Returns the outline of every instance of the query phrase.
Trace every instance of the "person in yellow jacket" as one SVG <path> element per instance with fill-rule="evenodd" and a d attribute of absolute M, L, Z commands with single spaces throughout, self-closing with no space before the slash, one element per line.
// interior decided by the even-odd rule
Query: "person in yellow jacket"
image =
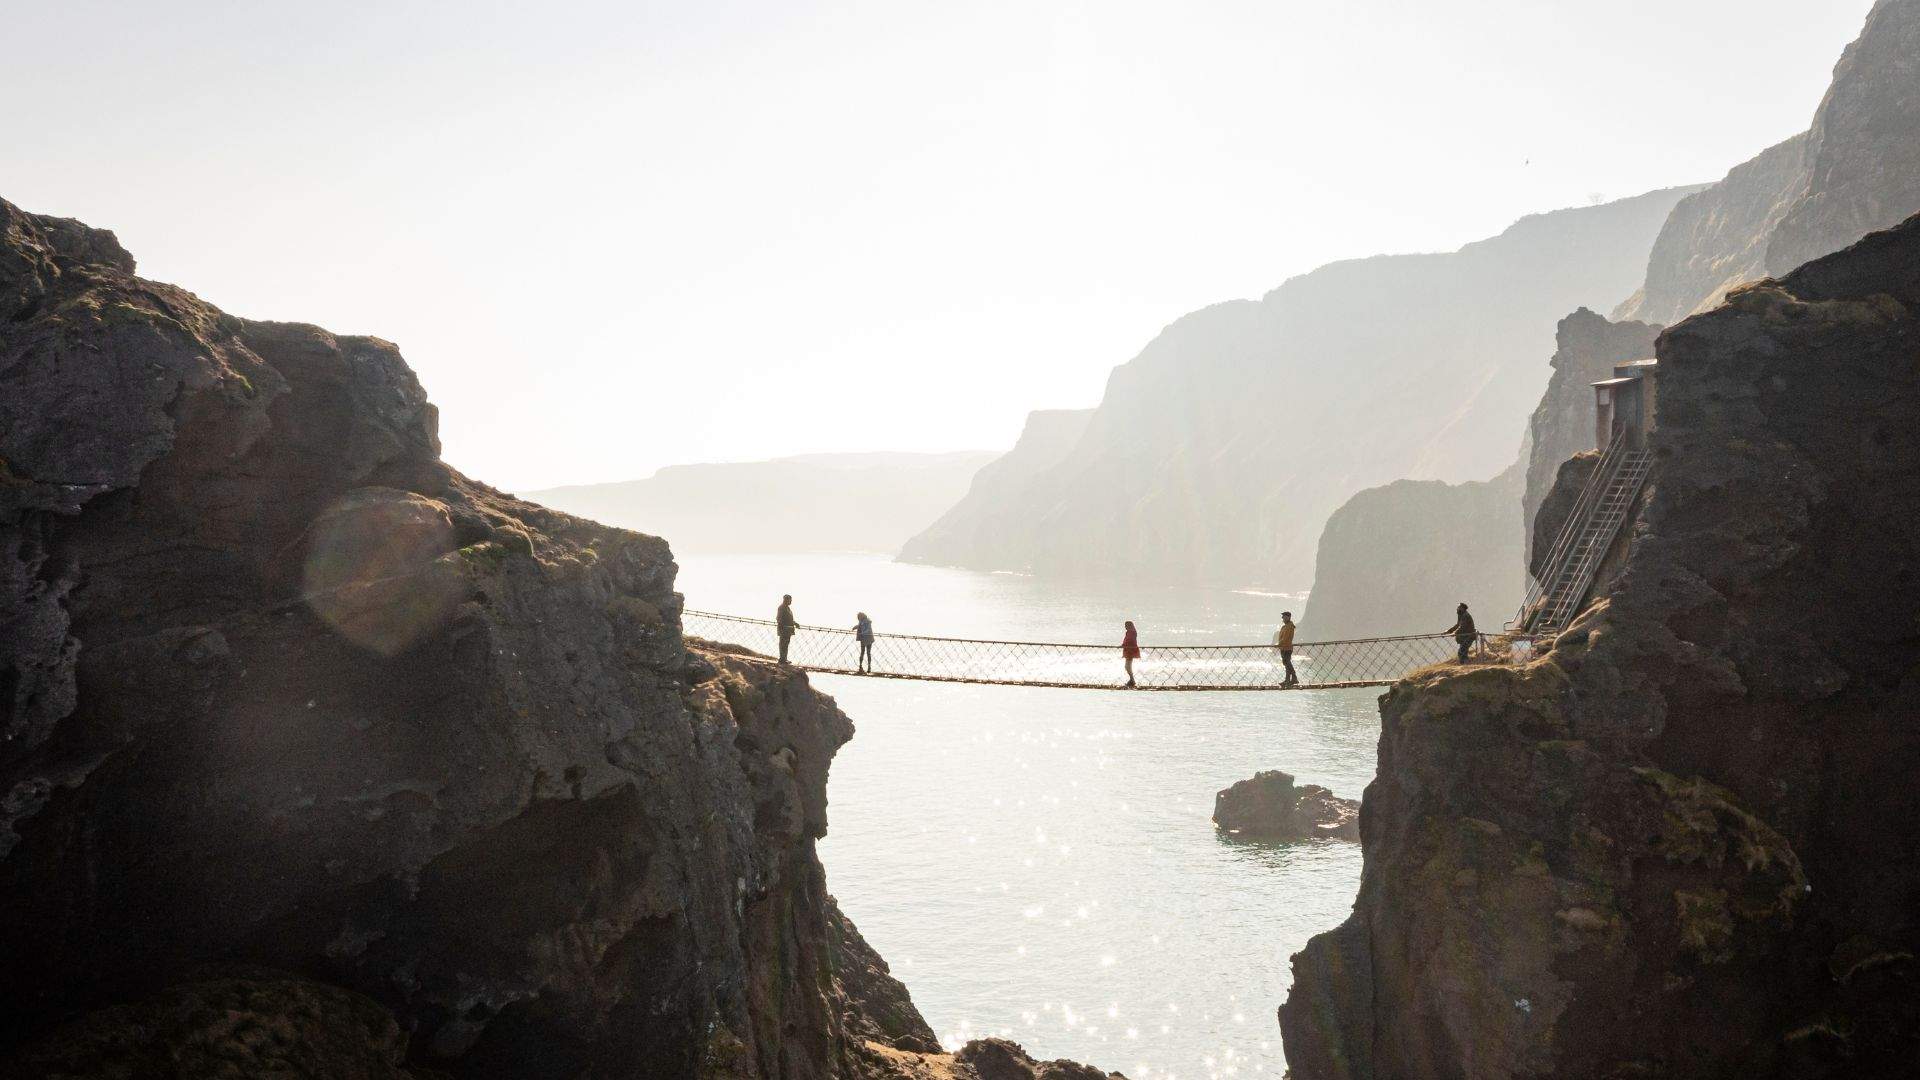
<path fill-rule="evenodd" d="M 1273 647 L 1278 651 L 1285 670 L 1284 687 L 1299 686 L 1297 675 L 1292 662 L 1294 636 L 1296 628 L 1291 612 L 1282 612 L 1282 626 L 1274 634 Z"/>

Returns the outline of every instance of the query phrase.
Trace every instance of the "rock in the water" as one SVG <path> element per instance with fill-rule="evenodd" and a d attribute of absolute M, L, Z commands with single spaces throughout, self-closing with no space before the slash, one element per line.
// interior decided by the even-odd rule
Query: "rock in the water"
<path fill-rule="evenodd" d="M 992 1038 L 970 1042 L 954 1055 L 955 1062 L 971 1070 L 978 1080 L 1126 1080 L 1122 1074 L 1103 1072 L 1093 1067 L 1066 1061 L 1039 1062 L 1030 1057 L 1020 1045 L 1004 1039 Z"/>
<path fill-rule="evenodd" d="M 1920 723 L 1920 438 L 1920 216 L 1782 278 L 1734 291 L 1722 308 L 1684 321 L 1659 338 L 1661 408 L 1648 501 L 1611 594 L 1582 615 L 1543 658 L 1527 666 L 1425 670 L 1384 698 L 1378 776 L 1366 793 L 1365 870 L 1354 915 L 1294 957 L 1295 982 L 1280 1017 L 1290 1069 L 1299 1080 L 1405 1077 L 1911 1077 L 1920 1053 L 1920 933 L 1912 902 L 1920 893 Z"/>
<path fill-rule="evenodd" d="M 1296 786 L 1290 773 L 1270 769 L 1217 792 L 1213 819 L 1218 827 L 1234 835 L 1249 839 L 1292 840 L 1324 838 L 1358 840 L 1360 802 L 1335 796 L 1328 788 L 1317 785 Z"/>

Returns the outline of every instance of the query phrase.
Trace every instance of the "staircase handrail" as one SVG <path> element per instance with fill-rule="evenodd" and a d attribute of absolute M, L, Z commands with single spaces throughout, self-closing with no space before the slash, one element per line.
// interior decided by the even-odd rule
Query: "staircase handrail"
<path fill-rule="evenodd" d="M 1616 424 L 1610 434 L 1609 444 L 1595 470 L 1581 491 L 1543 565 L 1543 572 L 1531 583 L 1513 620 L 1507 624 L 1508 628 L 1526 628 L 1530 610 L 1544 597 L 1559 574 L 1594 507 L 1602 497 L 1616 470 L 1624 448 L 1623 425 Z"/>

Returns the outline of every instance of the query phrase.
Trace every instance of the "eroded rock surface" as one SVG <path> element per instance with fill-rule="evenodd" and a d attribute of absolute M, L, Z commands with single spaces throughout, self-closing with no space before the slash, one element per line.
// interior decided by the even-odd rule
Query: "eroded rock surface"
<path fill-rule="evenodd" d="M 200 1080 L 255 1080 L 262 1077 L 308 1077 L 323 1080 L 430 1080 L 436 1074 L 403 1068 L 409 1040 L 389 1012 L 367 997 L 324 984 L 256 973 L 252 978 L 231 977 L 182 983 L 137 1001 L 100 1010 L 42 1034 L 6 1063 L 12 1080 L 153 1080 L 173 1078 Z"/>
<path fill-rule="evenodd" d="M 391 343 L 228 316 L 181 289 L 141 279 L 111 234 L 0 204 L 0 904 L 0 1053 L 33 1041 L 7 1076 L 70 1051 L 92 1053 L 99 1068 L 66 1075 L 141 1075 L 142 1056 L 223 1039 L 199 1012 L 224 1010 L 278 1037 L 311 1075 L 618 1078 L 895 1076 L 890 1063 L 933 1048 L 924 1021 L 829 899 L 813 844 L 826 831 L 826 771 L 853 726 L 802 674 L 748 655 L 687 645 L 666 542 L 552 512 L 469 480 L 439 461 L 435 409 Z"/>
<path fill-rule="evenodd" d="M 1726 306 L 1684 322 L 1660 336 L 1662 403 L 1650 497 L 1612 594 L 1578 618 L 1547 655 L 1524 668 L 1428 669 L 1384 698 L 1378 777 L 1366 792 L 1364 878 L 1353 917 L 1294 957 L 1295 985 L 1280 1015 L 1290 1067 L 1299 1080 L 1369 1077 L 1907 1077 L 1920 1057 L 1920 926 L 1913 903 L 1920 890 L 1920 788 L 1911 781 L 1920 756 L 1920 509 L 1920 217 L 1786 276 L 1733 292 Z"/>
<path fill-rule="evenodd" d="M 1335 839 L 1359 840 L 1359 801 L 1340 798 L 1321 785 L 1296 785 L 1292 774 L 1270 769 L 1217 792 L 1213 820 L 1220 829 L 1242 838 L 1268 840 Z"/>
<path fill-rule="evenodd" d="M 1732 171 L 1721 182 L 1680 202 L 1656 241 L 1644 287 L 1614 313 L 1620 318 L 1668 324 L 1717 306 L 1730 289 L 1769 275 L 1780 276 L 1808 261 L 1844 248 L 1870 231 L 1891 227 L 1920 209 L 1920 0 L 1877 0 L 1858 39 L 1845 50 L 1809 130 L 1770 149 Z"/>
<path fill-rule="evenodd" d="M 955 1062 L 971 1070 L 981 1080 L 1126 1080 L 1121 1074 L 1104 1072 L 1092 1067 L 1068 1061 L 1035 1061 L 1020 1045 L 1004 1039 L 993 1038 L 971 1042 L 955 1055 Z"/>

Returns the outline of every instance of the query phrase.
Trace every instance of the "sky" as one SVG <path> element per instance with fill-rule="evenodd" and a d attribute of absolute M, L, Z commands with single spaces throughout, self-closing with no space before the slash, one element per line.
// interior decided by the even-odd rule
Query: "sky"
<path fill-rule="evenodd" d="M 1109 373 L 1183 312 L 1264 291 L 1332 259 L 1448 249 L 1497 232 L 1521 215 L 1716 178 L 1808 124 L 1844 45 L 1857 35 L 1872 0 L 1186 0 L 1178 3 L 902 0 L 498 3 L 0 0 L 8 38 L 0 94 L 12 106 L 0 148 L 0 198 L 115 230 L 149 277 L 174 282 L 243 317 L 302 321 L 396 341 L 440 407 L 446 458 L 470 474 L 509 490 L 640 477 L 669 464 L 835 451 L 997 449 L 1011 445 L 1029 409 L 1095 405 Z"/>

